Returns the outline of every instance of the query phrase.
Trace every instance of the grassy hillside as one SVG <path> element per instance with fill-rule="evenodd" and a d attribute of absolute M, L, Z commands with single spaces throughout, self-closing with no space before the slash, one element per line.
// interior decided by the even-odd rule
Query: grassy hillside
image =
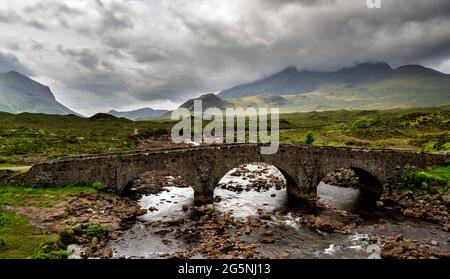
<path fill-rule="evenodd" d="M 167 139 L 174 122 L 166 121 L 142 121 L 136 122 L 107 115 L 98 115 L 88 119 L 71 115 L 67 116 L 61 116 L 37 114 L 22 114 L 16 115 L 4 113 L 0 113 L 0 166 L 29 165 L 50 158 L 72 155 L 127 152 L 137 149 L 140 141 L 147 138 L 165 136 Z M 396 109 L 381 111 L 351 111 L 345 110 L 321 112 L 295 113 L 281 115 L 281 143 L 305 144 L 305 134 L 310 131 L 315 135 L 315 145 L 385 147 L 432 151 L 433 152 L 450 151 L 450 105 L 437 108 L 409 109 Z"/>
<path fill-rule="evenodd" d="M 101 153 L 114 153 L 135 150 L 140 139 L 162 134 L 168 134 L 173 124 L 169 122 L 134 122 L 126 119 L 105 115 L 98 115 L 90 119 L 83 118 L 72 115 L 63 116 L 25 113 L 16 115 L 5 113 L 0 113 L 0 165 L 7 165 L 28 164 L 48 158 L 55 158 L 60 156 Z"/>
<path fill-rule="evenodd" d="M 383 110 L 397 108 L 434 107 L 446 104 L 450 104 L 450 80 L 444 82 L 443 80 L 429 80 L 424 83 L 419 79 L 415 80 L 399 79 L 392 79 L 365 86 L 340 86 L 324 89 L 314 92 L 298 95 L 294 95 L 276 96 L 278 101 L 274 102 L 274 96 L 262 95 L 245 97 L 238 99 L 227 99 L 227 101 L 237 106 L 246 107 L 250 106 L 259 107 L 279 107 L 284 113 L 295 112 L 320 111 L 327 111 L 340 109 L 355 110 Z"/>
<path fill-rule="evenodd" d="M 260 86 L 250 86 L 254 93 L 227 99 L 231 103 L 238 106 L 275 107 L 281 108 L 283 112 L 325 111 L 342 109 L 355 110 L 384 110 L 394 108 L 432 107 L 450 104 L 450 76 L 424 67 L 411 65 L 401 67 L 395 70 L 389 68 L 366 65 L 367 70 L 355 68 L 334 73 L 319 73 L 299 71 L 283 72 L 257 82 Z M 312 90 L 306 91 L 298 89 L 300 91 L 293 91 L 296 87 L 292 85 L 288 91 L 281 90 L 286 83 L 284 79 L 288 79 L 287 84 L 293 83 L 303 87 L 305 82 L 304 78 L 314 75 L 318 79 L 323 79 L 323 82 L 316 86 L 311 86 Z M 365 76 L 372 77 L 372 80 L 366 80 Z M 280 75 L 285 78 L 278 82 Z M 236 93 L 241 92 L 236 88 Z M 224 93 L 224 97 L 229 96 Z"/>
<path fill-rule="evenodd" d="M 281 125 L 284 129 L 281 133 L 281 141 L 285 143 L 305 143 L 305 135 L 311 131 L 315 136 L 315 145 L 342 146 L 355 146 L 412 149 L 433 152 L 450 152 L 450 105 L 437 108 L 409 109 L 396 109 L 381 111 L 346 111 L 346 110 L 323 112 L 295 113 L 282 115 Z"/>
<path fill-rule="evenodd" d="M 56 206 L 63 201 L 71 197 L 79 195 L 83 193 L 97 193 L 98 191 L 89 186 L 78 186 L 56 187 L 45 188 L 41 187 L 32 187 L 5 185 L 1 185 L 0 190 L 0 259 L 9 259 L 7 258 L 22 259 L 31 258 L 36 255 L 42 246 L 56 240 L 57 235 L 46 229 L 39 228 L 32 224 L 30 218 L 5 210 L 5 207 L 19 207 L 21 206 L 29 208 L 50 208 Z"/>

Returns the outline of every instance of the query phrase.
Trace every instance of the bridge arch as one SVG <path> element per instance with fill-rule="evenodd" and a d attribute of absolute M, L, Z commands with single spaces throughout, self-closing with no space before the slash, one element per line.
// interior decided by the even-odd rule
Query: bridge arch
<path fill-rule="evenodd" d="M 140 174 L 136 177 L 130 180 L 125 186 L 122 192 L 126 192 L 131 191 L 144 194 L 156 194 L 163 190 L 164 187 L 192 188 L 179 173 L 175 170 L 164 169 L 160 169 L 156 170 L 153 169 Z"/>
<path fill-rule="evenodd" d="M 264 164 L 268 166 L 271 166 L 277 170 L 281 175 L 284 180 L 284 186 L 287 190 L 288 193 L 294 192 L 298 191 L 298 186 L 296 178 L 296 173 L 293 167 L 292 169 L 287 168 L 281 164 L 277 164 L 277 163 L 270 160 L 265 160 L 261 158 L 258 160 L 244 160 L 240 162 L 234 162 L 222 165 L 219 169 L 220 169 L 215 176 L 214 183 L 213 182 L 214 188 L 218 186 L 220 182 L 224 177 L 235 169 L 245 165 L 253 165 Z"/>
<path fill-rule="evenodd" d="M 436 154 L 418 153 L 406 151 L 351 148 L 320 147 L 299 145 L 280 145 L 278 153 L 269 155 L 260 154 L 260 145 L 241 144 L 235 145 L 206 146 L 163 150 L 154 150 L 118 155 L 104 155 L 68 158 L 56 161 L 51 161 L 33 166 L 20 183 L 31 185 L 47 184 L 62 185 L 68 185 L 81 182 L 89 183 L 100 182 L 110 191 L 121 192 L 129 182 L 143 173 L 153 170 L 167 170 L 175 175 L 183 177 L 190 187 L 194 188 L 195 200 L 199 203 L 212 203 L 214 190 L 221 178 L 229 171 L 235 167 L 247 162 L 263 162 L 276 166 L 287 180 L 287 187 L 290 194 L 300 198 L 314 198 L 317 194 L 317 186 L 328 173 L 339 168 L 351 168 L 356 170 L 370 181 L 378 181 L 386 191 L 401 178 L 401 167 L 408 165 L 424 168 L 429 166 L 444 165 L 450 158 L 449 154 Z"/>
<path fill-rule="evenodd" d="M 365 170 L 360 168 L 352 167 L 353 168 L 349 168 L 354 171 L 359 179 L 361 184 L 361 188 L 360 189 L 365 197 L 366 198 L 373 200 L 371 199 L 378 199 L 382 194 L 384 190 L 384 188 L 383 184 L 380 179 L 371 173 Z"/>
<path fill-rule="evenodd" d="M 183 156 L 179 155 L 168 159 L 164 154 L 158 154 L 157 156 L 153 156 L 145 154 L 140 154 L 140 158 L 137 161 L 134 157 L 132 161 L 125 158 L 117 162 L 118 163 L 115 170 L 115 181 L 116 191 L 120 193 L 124 191 L 131 183 L 145 174 L 151 172 L 166 172 L 175 177 L 181 177 L 188 186 L 199 192 L 203 191 L 196 170 L 195 172 L 196 167 L 191 160 L 183 158 Z"/>
<path fill-rule="evenodd" d="M 282 186 L 279 187 L 286 188 L 287 186 L 287 181 L 290 177 L 278 167 L 269 163 L 263 162 L 249 162 L 247 163 L 241 164 L 233 167 L 228 171 L 223 174 L 219 174 L 217 181 L 217 186 L 222 185 L 227 182 L 223 180 L 231 176 L 241 177 L 245 174 L 250 173 L 250 180 L 255 179 L 258 174 L 266 174 L 271 171 L 272 172 L 270 175 L 266 175 L 266 179 L 269 179 L 273 177 L 281 179 Z M 245 180 L 249 179 L 249 175 L 243 177 L 246 177 Z M 252 173 L 254 176 L 256 177 L 252 177 Z"/>
<path fill-rule="evenodd" d="M 318 184 L 325 180 L 326 177 L 337 172 L 342 172 L 346 170 L 350 170 L 354 173 L 348 175 L 352 176 L 353 174 L 358 180 L 352 182 L 357 185 L 346 185 L 346 187 L 354 187 L 358 189 L 361 193 L 361 197 L 363 202 L 369 204 L 373 203 L 380 198 L 384 190 L 383 180 L 379 178 L 371 171 L 365 170 L 367 168 L 355 167 L 350 164 L 348 165 L 344 164 L 342 167 L 325 169 L 321 172 L 319 176 L 321 178 Z"/>

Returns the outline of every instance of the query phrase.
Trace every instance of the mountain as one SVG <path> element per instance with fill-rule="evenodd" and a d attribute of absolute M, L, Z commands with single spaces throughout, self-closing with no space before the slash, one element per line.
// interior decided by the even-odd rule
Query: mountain
<path fill-rule="evenodd" d="M 275 106 L 282 108 L 284 112 L 345 109 L 383 109 L 399 107 L 426 107 L 450 104 L 450 75 L 445 74 L 419 65 L 407 65 L 394 69 L 385 63 L 363 63 L 350 68 L 346 68 L 333 72 L 325 72 L 298 70 L 292 67 L 268 77 L 251 83 L 234 87 L 220 92 L 219 96 L 223 98 L 228 102 L 238 106 L 254 106 L 258 107 Z"/>
<path fill-rule="evenodd" d="M 120 118 L 127 118 L 127 119 L 135 121 L 135 120 L 144 119 L 157 118 L 162 116 L 168 112 L 170 111 L 166 110 L 155 110 L 151 108 L 144 108 L 137 110 L 120 112 L 115 110 L 111 110 L 107 113 L 109 114 Z"/>
<path fill-rule="evenodd" d="M 186 108 L 192 111 L 194 110 L 194 101 L 199 100 L 203 101 L 202 102 L 202 106 L 203 110 L 205 110 L 209 108 L 218 108 L 222 110 L 226 109 L 227 107 L 231 107 L 232 105 L 226 101 L 214 94 L 210 93 L 201 96 L 197 98 L 191 99 L 186 102 L 179 107 L 182 108 Z"/>
<path fill-rule="evenodd" d="M 300 94 L 315 91 L 319 89 L 342 84 L 351 85 L 357 85 L 380 81 L 388 77 L 393 73 L 393 69 L 386 63 L 364 63 L 350 68 L 346 68 L 333 72 L 322 72 L 303 70 L 299 70 L 294 67 L 290 67 L 280 72 L 266 78 L 247 84 L 237 86 L 220 92 L 219 96 L 223 98 L 234 98 L 259 95 L 263 94 L 284 95 Z"/>
<path fill-rule="evenodd" d="M 203 101 L 202 102 L 202 110 L 204 111 L 209 108 L 219 108 L 220 110 L 224 110 L 229 107 L 233 107 L 234 105 L 233 104 L 228 102 L 223 99 L 212 93 L 208 93 L 210 94 L 206 94 L 199 96 L 201 97 L 191 99 L 179 106 L 179 110 L 181 108 L 186 108 L 192 112 L 193 110 L 194 112 L 194 101 L 199 100 Z M 166 119 L 170 119 L 172 115 L 172 110 L 160 117 Z"/>
<path fill-rule="evenodd" d="M 0 74 L 0 111 L 15 113 L 27 112 L 34 113 L 40 113 L 62 115 L 72 114 L 79 115 L 63 105 L 56 100 L 50 88 L 35 81 L 17 72 L 12 71 L 6 73 Z"/>
<path fill-rule="evenodd" d="M 98 113 L 88 118 L 89 120 L 98 121 L 108 121 L 119 120 L 132 122 L 128 119 L 124 118 L 119 118 L 113 115 L 105 113 Z"/>

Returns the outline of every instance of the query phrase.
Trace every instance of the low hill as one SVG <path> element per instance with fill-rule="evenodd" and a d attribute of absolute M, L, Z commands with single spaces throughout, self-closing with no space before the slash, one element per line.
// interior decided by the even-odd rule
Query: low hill
<path fill-rule="evenodd" d="M 186 102 L 179 107 L 182 108 L 186 108 L 193 111 L 194 109 L 194 101 L 199 100 L 203 101 L 202 102 L 202 106 L 203 110 L 205 110 L 209 108 L 217 108 L 223 110 L 227 108 L 228 107 L 232 106 L 231 104 L 214 94 L 210 93 L 211 94 L 206 94 L 201 96 L 197 98 L 191 99 Z"/>
<path fill-rule="evenodd" d="M 126 118 L 133 121 L 142 119 L 146 119 L 157 118 L 162 116 L 168 112 L 170 111 L 166 110 L 157 110 L 150 108 L 143 108 L 143 109 L 128 111 L 121 111 L 111 110 L 107 113 L 109 114 L 120 118 Z"/>

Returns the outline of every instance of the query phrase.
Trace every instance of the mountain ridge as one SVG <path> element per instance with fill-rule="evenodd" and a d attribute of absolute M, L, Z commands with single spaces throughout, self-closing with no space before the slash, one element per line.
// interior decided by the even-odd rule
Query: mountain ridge
<path fill-rule="evenodd" d="M 274 95 L 298 95 L 312 92 L 328 88 L 336 87 L 344 85 L 349 86 L 364 86 L 391 79 L 396 78 L 402 75 L 418 75 L 432 77 L 439 77 L 445 79 L 450 79 L 450 75 L 445 74 L 419 65 L 405 65 L 394 69 L 389 64 L 381 62 L 376 62 L 372 63 L 364 63 L 334 71 L 327 72 L 321 71 L 299 70 L 292 66 L 272 75 L 250 83 L 235 86 L 222 91 L 217 95 L 226 99 L 254 96 L 267 94 Z"/>
<path fill-rule="evenodd" d="M 80 116 L 81 115 L 73 111 L 57 101 L 54 95 L 49 87 L 38 82 L 26 76 L 14 71 L 4 73 L 0 73 L 0 111 L 12 113 L 30 112 L 31 113 L 41 113 L 63 115 L 74 114 Z"/>

